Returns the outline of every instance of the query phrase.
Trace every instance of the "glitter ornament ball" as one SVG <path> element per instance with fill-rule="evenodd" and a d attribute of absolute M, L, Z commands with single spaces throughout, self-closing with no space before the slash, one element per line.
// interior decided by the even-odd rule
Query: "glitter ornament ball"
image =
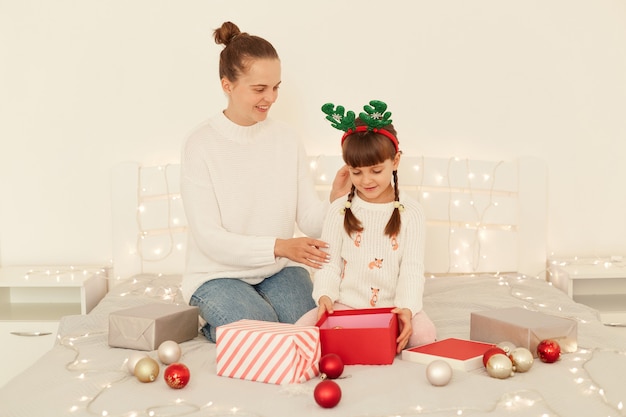
<path fill-rule="evenodd" d="M 131 353 L 127 360 L 127 367 L 130 373 L 130 374 L 134 375 L 135 365 L 136 367 L 137 362 L 143 358 L 147 357 L 147 354 L 144 352 L 135 352 Z"/>
<path fill-rule="evenodd" d="M 506 354 L 496 353 L 489 358 L 486 365 L 486 369 L 489 376 L 500 379 L 505 379 L 513 374 L 513 366 L 511 360 Z"/>
<path fill-rule="evenodd" d="M 540 342 L 537 347 L 537 354 L 541 361 L 548 363 L 552 363 L 557 361 L 560 358 L 561 350 L 560 346 L 557 341 L 551 339 L 547 339 Z"/>
<path fill-rule="evenodd" d="M 174 389 L 179 389 L 183 388 L 188 384 L 190 377 L 190 372 L 187 366 L 181 363 L 173 363 L 166 368 L 164 372 L 164 379 L 168 386 Z"/>
<path fill-rule="evenodd" d="M 489 348 L 483 355 L 483 365 L 486 366 L 488 361 L 491 356 L 497 353 L 504 354 L 506 355 L 507 353 L 503 348 L 496 346 L 492 348 Z"/>
<path fill-rule="evenodd" d="M 443 386 L 447 385 L 450 381 L 452 377 L 453 373 L 451 366 L 447 362 L 438 359 L 430 362 L 426 369 L 426 377 L 429 382 L 434 386 Z"/>
<path fill-rule="evenodd" d="M 534 358 L 532 353 L 527 349 L 523 347 L 517 347 L 510 352 L 509 357 L 513 364 L 513 370 L 520 373 L 527 372 L 532 366 L 534 362 Z"/>
<path fill-rule="evenodd" d="M 164 364 L 168 365 L 179 361 L 181 357 L 182 352 L 180 347 L 178 343 L 172 340 L 168 340 L 161 343 L 158 348 L 158 356 L 160 361 Z"/>
<path fill-rule="evenodd" d="M 336 406 L 341 399 L 342 393 L 340 388 L 338 384 L 332 380 L 326 379 L 317 384 L 314 390 L 314 398 L 318 405 L 324 408 L 332 408 Z"/>
<path fill-rule="evenodd" d="M 134 374 L 140 382 L 153 382 L 157 378 L 160 369 L 158 363 L 153 359 L 147 356 L 138 361 L 136 365 L 134 370 Z"/>
<path fill-rule="evenodd" d="M 339 355 L 333 353 L 329 353 L 321 357 L 319 364 L 319 370 L 320 370 L 322 379 L 335 379 L 342 375 L 344 369 L 344 365 L 342 360 Z"/>

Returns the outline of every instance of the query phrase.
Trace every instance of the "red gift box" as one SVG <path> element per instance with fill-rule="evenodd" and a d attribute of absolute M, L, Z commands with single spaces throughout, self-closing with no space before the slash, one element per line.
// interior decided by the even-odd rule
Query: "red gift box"
<path fill-rule="evenodd" d="M 391 364 L 396 356 L 398 329 L 397 315 L 391 312 L 392 308 L 373 308 L 371 309 L 335 310 L 333 314 L 324 314 L 317 324 L 320 330 L 320 339 L 322 356 L 331 353 L 339 355 L 345 365 L 359 364 L 374 365 Z"/>

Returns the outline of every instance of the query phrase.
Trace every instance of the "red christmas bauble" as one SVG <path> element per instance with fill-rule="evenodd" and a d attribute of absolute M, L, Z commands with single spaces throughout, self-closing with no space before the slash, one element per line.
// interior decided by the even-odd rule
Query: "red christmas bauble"
<path fill-rule="evenodd" d="M 540 342 L 537 347 L 537 354 L 541 361 L 548 363 L 552 363 L 557 361 L 560 358 L 561 350 L 560 346 L 557 341 L 551 339 L 547 339 Z"/>
<path fill-rule="evenodd" d="M 485 368 L 490 357 L 497 353 L 504 354 L 506 355 L 506 351 L 503 349 L 499 347 L 495 346 L 495 347 L 490 348 L 484 353 L 482 361 Z"/>
<path fill-rule="evenodd" d="M 188 384 L 190 377 L 190 372 L 187 366 L 181 363 L 173 363 L 167 367 L 164 373 L 164 378 L 168 386 L 174 389 L 179 389 L 183 388 Z"/>
<path fill-rule="evenodd" d="M 339 385 L 335 382 L 327 379 L 322 381 L 315 387 L 314 392 L 314 398 L 318 405 L 324 408 L 332 408 L 336 406 L 339 402 L 342 394 Z"/>
<path fill-rule="evenodd" d="M 335 379 L 339 377 L 342 373 L 344 369 L 344 365 L 342 360 L 339 355 L 333 353 L 329 353 L 321 357 L 319 363 L 319 367 L 320 371 L 326 378 L 331 379 Z"/>

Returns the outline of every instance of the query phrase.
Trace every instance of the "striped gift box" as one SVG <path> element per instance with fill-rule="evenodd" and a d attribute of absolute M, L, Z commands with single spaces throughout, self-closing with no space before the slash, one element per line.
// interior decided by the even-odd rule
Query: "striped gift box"
<path fill-rule="evenodd" d="M 318 365 L 321 353 L 319 334 L 319 328 L 315 326 L 298 326 L 291 324 L 269 322 L 254 320 L 241 320 L 230 324 L 217 327 L 216 332 L 216 350 L 217 374 L 221 376 L 277 384 L 284 384 L 301 383 L 309 380 L 319 374 Z"/>

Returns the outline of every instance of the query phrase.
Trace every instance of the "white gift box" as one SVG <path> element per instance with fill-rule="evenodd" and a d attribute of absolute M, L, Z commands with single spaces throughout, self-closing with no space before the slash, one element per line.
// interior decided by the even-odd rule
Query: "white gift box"
<path fill-rule="evenodd" d="M 516 307 L 497 309 L 485 311 L 472 312 L 470 320 L 470 339 L 485 342 L 497 344 L 503 342 L 510 342 L 519 347 L 524 347 L 528 349 L 537 357 L 537 346 L 542 340 L 552 339 L 558 342 L 563 353 L 569 353 L 577 351 L 577 322 L 571 319 L 560 317 Z"/>

